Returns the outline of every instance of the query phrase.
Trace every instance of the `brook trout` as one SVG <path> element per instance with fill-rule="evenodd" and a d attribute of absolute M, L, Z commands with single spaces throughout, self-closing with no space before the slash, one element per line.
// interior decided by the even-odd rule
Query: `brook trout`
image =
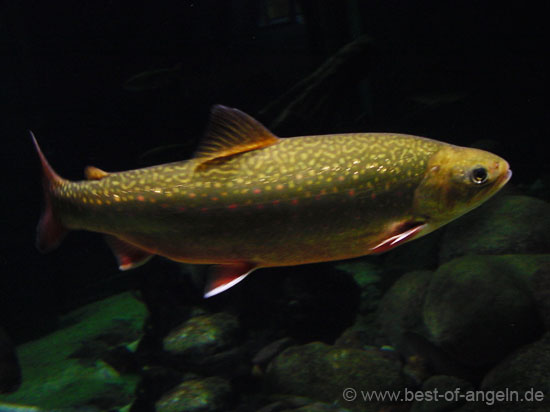
<path fill-rule="evenodd" d="M 109 173 L 94 167 L 86 167 L 87 180 L 72 182 L 59 177 L 50 166 L 33 137 L 42 164 L 45 209 L 37 229 L 37 246 L 42 252 L 55 248 L 68 230 L 82 229 L 106 234 L 122 271 L 138 266 L 155 254 L 180 262 L 214 265 L 204 296 L 212 296 L 236 284 L 254 270 L 262 267 L 285 266 L 344 259 L 383 252 L 429 233 L 478 206 L 497 192 L 512 177 L 508 163 L 496 155 L 476 149 L 460 147 L 417 136 L 386 133 L 362 133 L 278 138 L 254 119 L 237 109 L 215 106 L 203 141 L 193 159 L 129 171 Z"/>

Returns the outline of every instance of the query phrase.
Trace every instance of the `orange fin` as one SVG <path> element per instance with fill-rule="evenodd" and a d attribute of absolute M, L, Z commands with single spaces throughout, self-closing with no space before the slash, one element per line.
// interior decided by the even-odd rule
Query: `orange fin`
<path fill-rule="evenodd" d="M 89 180 L 100 180 L 104 178 L 105 177 L 109 176 L 109 173 L 98 168 L 93 166 L 87 166 L 84 171 L 86 179 Z"/>
<path fill-rule="evenodd" d="M 200 160 L 199 166 L 203 166 L 216 159 L 220 159 L 241 153 L 258 149 L 272 145 L 278 142 L 279 138 L 273 134 L 259 122 L 250 116 L 237 109 L 227 107 L 220 105 L 215 105 L 212 110 L 209 123 L 205 137 L 194 157 Z"/>
<path fill-rule="evenodd" d="M 416 237 L 427 225 L 426 223 L 418 222 L 405 222 L 399 224 L 395 230 L 391 232 L 390 236 L 386 238 L 381 242 L 375 246 L 370 249 L 372 253 L 382 253 L 394 248 Z"/>
<path fill-rule="evenodd" d="M 205 290 L 204 297 L 209 298 L 227 290 L 241 281 L 258 267 L 254 264 L 249 262 L 237 262 L 239 263 L 231 264 L 215 265 L 212 271 L 209 275 Z"/>
<path fill-rule="evenodd" d="M 55 214 L 52 202 L 52 189 L 62 184 L 63 180 L 53 169 L 49 164 L 46 158 L 41 150 L 33 133 L 29 131 L 42 166 L 42 182 L 44 198 L 45 203 L 43 212 L 37 227 L 36 246 L 38 250 L 45 253 L 54 249 L 60 244 L 63 238 L 68 231 L 61 223 Z"/>
<path fill-rule="evenodd" d="M 107 235 L 106 240 L 113 252 L 117 260 L 119 267 L 119 269 L 123 271 L 136 268 L 146 263 L 146 262 L 154 255 L 142 249 L 116 237 Z"/>

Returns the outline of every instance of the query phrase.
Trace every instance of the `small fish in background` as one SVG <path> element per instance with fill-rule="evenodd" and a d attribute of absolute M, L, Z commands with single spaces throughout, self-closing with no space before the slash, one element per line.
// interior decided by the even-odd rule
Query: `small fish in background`
<path fill-rule="evenodd" d="M 422 137 L 389 133 L 359 133 L 279 138 L 250 116 L 236 109 L 214 106 L 206 135 L 193 159 L 123 172 L 109 173 L 94 167 L 85 169 L 88 180 L 75 182 L 66 180 L 57 175 L 46 160 L 33 136 L 34 143 L 42 164 L 45 208 L 37 230 L 37 248 L 45 252 L 56 248 L 69 230 L 85 230 L 104 233 L 117 258 L 121 270 L 131 269 L 144 263 L 156 254 L 180 262 L 215 265 L 207 282 L 205 297 L 213 296 L 235 285 L 256 269 L 264 267 L 288 266 L 345 259 L 384 252 L 425 235 L 479 206 L 502 188 L 512 176 L 508 163 L 494 154 L 477 149 L 461 147 Z"/>
<path fill-rule="evenodd" d="M 137 74 L 129 78 L 123 85 L 124 89 L 134 92 L 138 92 L 152 90 L 156 90 L 174 86 L 179 84 L 181 77 L 182 63 L 179 63 L 170 68 L 164 68 L 145 71 Z"/>
<path fill-rule="evenodd" d="M 0 326 L 0 393 L 11 393 L 16 391 L 20 387 L 22 380 L 21 370 L 15 348 L 11 340 Z"/>

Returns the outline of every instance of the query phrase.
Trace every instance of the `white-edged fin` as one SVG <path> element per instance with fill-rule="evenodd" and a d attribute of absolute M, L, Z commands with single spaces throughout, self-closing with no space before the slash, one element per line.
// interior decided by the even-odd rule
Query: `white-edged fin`
<path fill-rule="evenodd" d="M 424 224 L 418 224 L 408 228 L 408 229 L 401 231 L 385 239 L 374 247 L 370 248 L 371 253 L 381 253 L 389 250 L 416 237 L 426 226 L 428 224 L 422 223 Z"/>
<path fill-rule="evenodd" d="M 257 268 L 255 264 L 247 262 L 240 262 L 233 264 L 215 265 L 210 274 L 205 289 L 204 298 L 208 298 L 214 296 L 227 290 L 240 282 L 253 271 Z"/>
<path fill-rule="evenodd" d="M 120 270 L 124 271 L 136 268 L 144 264 L 155 255 L 129 243 L 114 236 L 106 235 L 106 240 L 117 260 Z"/>

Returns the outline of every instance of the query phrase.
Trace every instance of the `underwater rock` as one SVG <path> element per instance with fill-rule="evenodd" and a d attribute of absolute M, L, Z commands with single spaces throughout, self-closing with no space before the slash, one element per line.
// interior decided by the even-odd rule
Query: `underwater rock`
<path fill-rule="evenodd" d="M 164 339 L 164 350 L 170 354 L 175 355 L 191 362 L 197 362 L 206 357 L 220 352 L 229 348 L 235 344 L 239 330 L 239 323 L 237 318 L 230 314 L 221 312 L 219 313 L 197 316 L 188 320 L 172 330 Z"/>
<path fill-rule="evenodd" d="M 485 391 L 518 391 L 520 396 L 536 396 L 538 391 L 545 399 L 540 401 L 517 403 L 513 403 L 518 410 L 528 404 L 535 406 L 544 406 L 550 411 L 550 399 L 548 389 L 550 386 L 550 333 L 548 333 L 539 340 L 531 344 L 522 347 L 502 361 L 496 366 L 486 375 L 481 384 L 481 389 Z"/>
<path fill-rule="evenodd" d="M 449 400 L 445 399 L 445 393 L 456 393 L 458 388 L 461 394 L 473 389 L 472 383 L 453 376 L 439 375 L 435 375 L 426 380 L 419 390 L 423 393 L 424 400 L 415 400 L 409 412 L 443 412 L 455 410 L 459 406 L 464 403 L 464 399 L 455 399 L 449 395 Z M 429 399 L 428 396 L 437 395 L 437 399 Z"/>
<path fill-rule="evenodd" d="M 269 344 L 258 351 L 256 355 L 253 357 L 252 362 L 260 371 L 264 371 L 270 361 L 274 358 L 280 353 L 287 348 L 295 344 L 295 341 L 291 338 L 286 337 L 277 340 Z"/>
<path fill-rule="evenodd" d="M 503 256 L 466 256 L 451 261 L 439 267 L 431 279 L 425 298 L 423 309 L 423 321 L 429 333 L 429 340 L 464 365 L 472 367 L 489 366 L 500 360 L 511 351 L 521 345 L 535 340 L 542 332 L 542 327 L 529 285 L 530 279 L 540 266 L 550 262 L 550 255 L 507 255 Z"/>
<path fill-rule="evenodd" d="M 0 326 L 0 393 L 10 393 L 15 391 L 20 387 L 22 378 L 21 375 L 21 369 L 14 345 L 11 340 Z"/>
<path fill-rule="evenodd" d="M 156 404 L 156 412 L 224 412 L 228 410 L 231 399 L 231 388 L 229 382 L 219 377 L 207 377 L 209 378 L 189 380 L 182 383 L 164 395 Z"/>
<path fill-rule="evenodd" d="M 422 314 L 424 299 L 433 275 L 432 271 L 412 271 L 399 278 L 383 297 L 377 312 L 377 321 L 388 343 L 398 348 L 402 346 L 403 335 L 408 331 L 415 331 L 419 332 L 423 331 L 424 327 L 422 323 Z"/>
<path fill-rule="evenodd" d="M 142 334 L 147 312 L 143 304 L 130 293 L 123 293 L 85 306 L 70 313 L 61 319 L 62 328 L 37 340 L 26 343 L 17 348 L 24 379 L 20 389 L 12 394 L 0 396 L 0 402 L 29 404 L 44 409 L 55 409 L 79 407 L 86 405 L 95 405 L 104 411 L 122 407 L 132 402 L 139 377 L 138 375 L 117 370 L 108 361 L 116 365 L 126 364 L 128 360 L 118 361 L 111 358 L 117 353 L 116 348 L 125 347 L 130 349 Z M 129 352 L 125 351 L 123 357 L 127 357 Z M 108 353 L 111 357 L 103 358 Z"/>
<path fill-rule="evenodd" d="M 293 412 L 350 412 L 350 410 L 339 407 L 337 405 L 324 403 L 320 402 L 315 402 L 315 403 L 308 405 L 302 407 L 297 409 L 294 409 Z"/>
<path fill-rule="evenodd" d="M 263 407 L 256 412 L 352 412 L 348 409 L 345 409 L 334 404 L 330 404 L 321 402 L 317 402 L 305 397 L 293 396 L 279 396 L 279 400 Z"/>
<path fill-rule="evenodd" d="M 352 410 L 371 411 L 378 411 L 384 404 L 380 402 L 364 402 L 360 391 L 395 390 L 404 389 L 405 383 L 400 373 L 401 363 L 393 359 L 386 358 L 378 351 L 366 351 L 355 349 L 335 347 L 318 342 L 314 342 L 300 346 L 294 346 L 287 349 L 274 359 L 268 366 L 266 377 L 266 387 L 270 392 L 299 395 L 309 397 L 316 400 L 336 404 Z M 348 396 L 352 397 L 355 389 L 356 398 L 344 398 Z M 345 393 L 346 388 L 353 388 Z"/>
<path fill-rule="evenodd" d="M 170 356 L 174 365 L 182 370 L 190 370 L 203 375 L 220 375 L 226 377 L 234 377 L 240 375 L 247 375 L 250 371 L 250 364 L 245 358 L 246 347 L 242 345 L 236 345 L 239 341 L 240 326 L 237 318 L 231 314 L 220 312 L 214 314 L 202 315 L 191 318 L 174 329 L 164 339 L 163 344 L 165 352 Z"/>
<path fill-rule="evenodd" d="M 274 401 L 259 409 L 257 412 L 283 412 L 293 410 L 314 403 L 310 398 L 305 397 L 301 396 L 285 395 L 273 395 L 268 398 Z"/>
<path fill-rule="evenodd" d="M 399 353 L 405 358 L 405 364 L 403 368 L 403 374 L 411 379 L 413 384 L 417 386 L 433 375 L 446 375 L 453 376 L 477 382 L 485 370 L 481 371 L 476 368 L 466 367 L 451 356 L 440 347 L 432 343 L 422 334 L 409 331 L 403 335 L 402 343 L 399 349 Z"/>
<path fill-rule="evenodd" d="M 376 347 L 381 340 L 379 337 L 380 333 L 378 325 L 376 323 L 376 317 L 374 313 L 370 313 L 366 315 L 358 315 L 355 320 L 354 324 L 345 330 L 335 342 L 334 345 L 340 347 L 344 347 L 360 349 L 364 349 L 368 347 Z"/>
<path fill-rule="evenodd" d="M 439 259 L 441 264 L 454 258 L 470 254 L 485 255 L 516 254 L 526 253 L 530 254 L 545 253 L 550 253 L 550 204 L 541 200 L 526 196 L 497 196 L 480 207 L 448 225 L 444 230 Z"/>
<path fill-rule="evenodd" d="M 141 379 L 138 384 L 136 390 L 136 398 L 132 406 L 132 411 L 147 411 L 152 410 L 154 403 L 173 388 L 183 381 L 199 378 L 201 376 L 191 373 L 184 373 L 168 365 L 146 364 L 143 368 L 141 375 Z"/>

